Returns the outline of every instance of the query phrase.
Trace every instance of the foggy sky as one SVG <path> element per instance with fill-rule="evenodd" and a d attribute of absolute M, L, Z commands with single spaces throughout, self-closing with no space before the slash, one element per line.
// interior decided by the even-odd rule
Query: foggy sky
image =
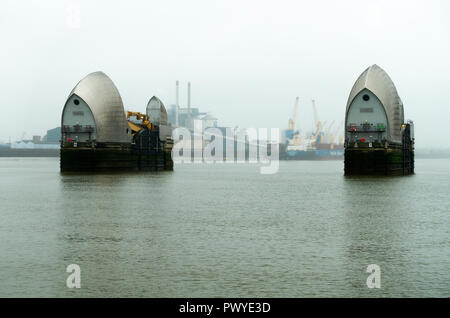
<path fill-rule="evenodd" d="M 391 76 L 404 103 L 406 119 L 414 119 L 417 147 L 450 147 L 450 125 L 446 122 L 450 117 L 450 5 L 447 0 L 437 1 L 279 1 L 192 0 L 186 1 L 64 1 L 60 0 L 24 1 L 10 0 L 0 3 L 0 32 L 2 44 L 0 51 L 0 142 L 34 135 L 44 135 L 47 129 L 59 126 L 62 108 L 69 93 L 79 80 L 89 73 L 100 70 L 105 72 L 117 86 L 127 109 L 143 112 L 150 97 L 157 94 L 167 106 L 175 102 L 175 80 L 181 81 L 181 107 L 186 107 L 186 83 L 192 81 L 192 105 L 217 117 L 221 126 L 285 128 L 292 113 L 295 97 L 300 96 L 298 129 L 312 129 L 311 99 L 316 99 L 320 120 L 343 120 L 348 95 L 355 80 L 369 65 L 378 64 Z"/>

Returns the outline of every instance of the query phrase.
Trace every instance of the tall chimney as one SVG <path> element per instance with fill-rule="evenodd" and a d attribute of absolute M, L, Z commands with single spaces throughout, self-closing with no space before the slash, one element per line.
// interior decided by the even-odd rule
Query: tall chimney
<path fill-rule="evenodd" d="M 191 84 L 192 83 L 188 82 L 188 98 L 187 103 L 189 117 L 191 114 Z"/>
<path fill-rule="evenodd" d="M 176 84 L 176 98 L 175 115 L 175 125 L 178 126 L 179 124 L 178 114 L 179 112 L 179 82 L 177 79 Z"/>

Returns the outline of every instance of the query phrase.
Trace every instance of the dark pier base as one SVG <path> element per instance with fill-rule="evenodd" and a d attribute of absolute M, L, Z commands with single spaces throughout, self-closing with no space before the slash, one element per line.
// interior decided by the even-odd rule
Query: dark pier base
<path fill-rule="evenodd" d="M 347 148 L 345 151 L 345 157 L 344 161 L 345 165 L 344 169 L 345 175 L 405 175 L 414 174 L 414 152 L 408 149 L 376 148 Z"/>
<path fill-rule="evenodd" d="M 89 148 L 61 148 L 60 155 L 60 164 L 61 172 L 85 172 L 140 171 L 144 171 L 173 170 L 173 163 L 170 151 L 165 151 L 161 150 L 156 152 L 155 151 L 145 152 L 130 148 Z"/>

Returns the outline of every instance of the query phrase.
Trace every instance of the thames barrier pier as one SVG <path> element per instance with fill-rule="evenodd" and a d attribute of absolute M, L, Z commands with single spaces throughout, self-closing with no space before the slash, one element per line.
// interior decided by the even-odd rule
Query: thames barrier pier
<path fill-rule="evenodd" d="M 404 111 L 403 104 L 391 79 L 385 71 L 376 65 L 372 65 L 361 74 L 353 86 L 347 102 L 345 121 L 345 140 L 344 169 L 345 175 L 406 175 L 414 173 L 414 126 L 412 121 L 404 122 Z"/>
<path fill-rule="evenodd" d="M 167 122 L 167 114 L 163 103 L 156 97 L 152 97 L 148 103 L 145 114 L 129 111 L 125 113 L 121 97 L 116 87 L 110 78 L 102 72 L 95 72 L 88 75 L 79 82 L 69 95 L 62 112 L 60 163 L 61 172 L 76 171 L 104 171 L 127 170 L 173 170 L 173 163 L 171 154 L 173 143 L 171 137 L 171 127 Z"/>

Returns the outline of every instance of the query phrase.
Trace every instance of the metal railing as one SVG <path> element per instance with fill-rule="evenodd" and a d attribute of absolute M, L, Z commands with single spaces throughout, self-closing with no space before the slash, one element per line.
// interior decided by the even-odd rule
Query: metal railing
<path fill-rule="evenodd" d="M 356 133 L 359 132 L 385 132 L 386 130 L 386 126 L 383 124 L 375 124 L 377 125 L 371 124 L 363 124 L 361 125 L 351 124 L 347 126 L 347 131 Z"/>
<path fill-rule="evenodd" d="M 94 127 L 90 125 L 84 125 L 86 126 L 79 125 L 67 126 L 69 125 L 64 125 L 62 129 L 62 132 L 65 133 L 93 133 L 94 131 Z"/>

